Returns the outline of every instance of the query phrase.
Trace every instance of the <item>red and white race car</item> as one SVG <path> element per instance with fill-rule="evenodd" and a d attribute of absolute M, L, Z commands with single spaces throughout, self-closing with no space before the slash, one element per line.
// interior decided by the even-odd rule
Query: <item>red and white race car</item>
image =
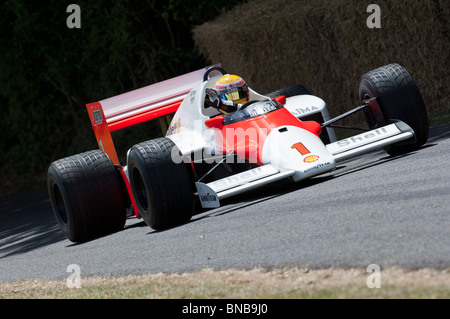
<path fill-rule="evenodd" d="M 219 65 L 203 69 L 98 102 L 86 104 L 99 149 L 57 160 L 48 168 L 48 190 L 56 220 L 68 239 L 75 242 L 84 241 L 122 229 L 129 211 L 155 229 L 162 229 L 188 222 L 199 204 L 202 208 L 219 208 L 221 200 L 283 179 L 288 179 L 297 182 L 334 170 L 339 162 L 382 147 L 390 154 L 398 154 L 417 149 L 427 141 L 429 128 L 427 112 L 419 90 L 407 71 L 399 64 L 390 64 L 371 71 L 362 76 L 359 89 L 360 106 L 331 120 L 324 101 L 299 85 L 290 87 L 265 95 L 260 94 L 249 88 L 249 101 L 232 114 L 222 114 L 205 102 L 209 97 L 207 92 L 225 72 Z M 120 163 L 110 132 L 175 113 L 165 136 L 134 145 L 128 151 L 125 163 Z M 369 128 L 360 134 L 337 141 L 335 134 L 335 122 L 358 111 L 364 111 Z"/>

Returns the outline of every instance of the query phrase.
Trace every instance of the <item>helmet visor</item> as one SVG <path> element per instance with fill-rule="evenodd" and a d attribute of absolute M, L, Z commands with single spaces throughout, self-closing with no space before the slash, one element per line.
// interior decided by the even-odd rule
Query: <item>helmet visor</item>
<path fill-rule="evenodd" d="M 220 94 L 221 99 L 231 101 L 237 101 L 243 99 L 247 99 L 248 97 L 248 90 L 246 86 L 242 87 L 236 88 L 232 88 L 224 91 L 221 91 Z"/>

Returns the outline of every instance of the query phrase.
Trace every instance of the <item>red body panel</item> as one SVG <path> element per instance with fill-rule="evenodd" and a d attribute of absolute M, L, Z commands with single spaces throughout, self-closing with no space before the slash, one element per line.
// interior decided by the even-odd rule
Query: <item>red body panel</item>
<path fill-rule="evenodd" d="M 220 151 L 224 154 L 228 154 L 233 151 L 241 158 L 244 158 L 250 162 L 262 164 L 261 159 L 264 142 L 269 133 L 273 130 L 283 126 L 295 126 L 306 130 L 318 136 L 321 132 L 321 127 L 319 123 L 312 121 L 302 122 L 293 115 L 286 108 L 282 108 L 275 111 L 246 120 L 227 125 L 223 125 L 223 116 L 221 115 L 209 120 L 205 121 L 205 126 L 218 129 L 216 136 Z"/>

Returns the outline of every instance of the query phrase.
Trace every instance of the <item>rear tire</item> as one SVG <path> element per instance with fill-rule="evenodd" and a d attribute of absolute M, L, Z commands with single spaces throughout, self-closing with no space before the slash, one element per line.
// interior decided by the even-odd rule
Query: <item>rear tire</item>
<path fill-rule="evenodd" d="M 419 148 L 426 143 L 429 133 L 429 124 L 427 111 L 422 97 L 417 86 L 410 75 L 405 68 L 397 64 L 390 64 L 368 72 L 362 76 L 360 83 L 359 90 L 360 101 L 370 98 L 376 97 L 380 109 L 365 109 L 365 115 L 367 123 L 371 129 L 377 128 L 399 120 L 404 122 L 412 128 L 415 134 L 415 140 L 410 140 L 391 145 L 384 149 L 390 154 L 395 155 L 411 151 Z"/>
<path fill-rule="evenodd" d="M 60 228 L 68 239 L 74 242 L 80 242 L 114 232 L 123 228 L 126 218 L 126 204 L 119 174 L 107 155 L 103 151 L 95 150 L 54 161 L 49 167 L 47 177 L 47 183 L 49 195 L 54 214 Z"/>
<path fill-rule="evenodd" d="M 147 225 L 156 230 L 164 229 L 188 222 L 192 217 L 194 206 L 194 202 L 192 186 L 192 181 L 187 167 L 185 163 L 175 163 L 172 159 L 171 154 L 180 152 L 173 141 L 167 138 L 159 138 L 134 145 L 130 150 L 128 157 L 128 170 L 132 192 L 141 217 L 143 218 Z"/>

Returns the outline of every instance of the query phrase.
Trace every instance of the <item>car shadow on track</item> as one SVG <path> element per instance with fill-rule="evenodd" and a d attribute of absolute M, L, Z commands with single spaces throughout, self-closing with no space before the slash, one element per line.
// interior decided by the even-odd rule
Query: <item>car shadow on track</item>
<path fill-rule="evenodd" d="M 65 236 L 60 230 L 53 215 L 48 195 L 46 190 L 42 190 L 34 192 L 15 196 L 9 198 L 0 200 L 0 259 L 10 256 L 24 253 L 58 242 L 66 240 Z"/>
<path fill-rule="evenodd" d="M 325 182 L 334 178 L 331 174 L 326 176 L 319 176 L 297 183 L 290 182 L 287 180 L 264 186 L 259 189 L 250 191 L 224 200 L 221 203 L 222 207 L 209 210 L 205 210 L 194 216 L 191 222 L 199 221 L 206 218 L 210 218 L 224 215 L 240 209 L 271 200 L 277 197 L 281 196 L 321 183 Z"/>
<path fill-rule="evenodd" d="M 332 179 L 334 176 L 322 176 L 303 181 L 302 183 L 293 183 L 286 180 L 264 186 L 256 190 L 249 191 L 245 193 L 234 196 L 221 201 L 221 207 L 212 209 L 196 209 L 192 218 L 188 223 L 183 224 L 166 229 L 158 230 L 152 230 L 151 227 L 147 235 L 156 234 L 169 231 L 209 218 L 213 218 L 225 215 L 236 211 L 243 208 L 267 201 L 272 199 L 298 190 L 307 187 Z M 131 227 L 148 227 L 144 222 L 133 224 Z"/>
<path fill-rule="evenodd" d="M 439 126 L 430 128 L 430 132 L 429 136 L 428 143 L 434 143 L 441 140 L 445 139 L 450 138 L 450 125 L 442 125 L 444 126 Z"/>
<path fill-rule="evenodd" d="M 334 177 L 338 178 L 339 177 L 350 174 L 370 168 L 385 164 L 389 162 L 398 160 L 409 156 L 415 153 L 413 152 L 410 153 L 394 156 L 379 157 L 383 154 L 374 154 L 373 158 L 362 162 L 358 162 L 353 159 L 341 163 L 338 168 L 335 172 Z"/>

